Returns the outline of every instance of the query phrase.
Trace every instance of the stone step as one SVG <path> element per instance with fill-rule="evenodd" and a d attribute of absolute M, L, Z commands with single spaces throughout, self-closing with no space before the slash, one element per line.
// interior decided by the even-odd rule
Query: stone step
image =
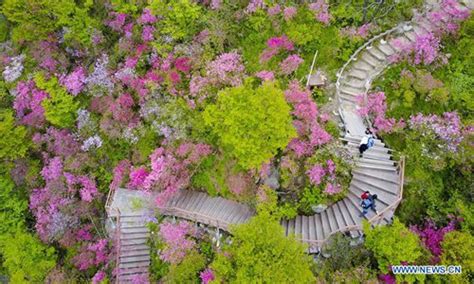
<path fill-rule="evenodd" d="M 148 268 L 150 263 L 150 261 L 140 261 L 138 262 L 134 262 L 120 263 L 119 265 L 119 269 L 139 268 Z"/>
<path fill-rule="evenodd" d="M 140 251 L 144 250 L 149 251 L 150 249 L 150 248 L 146 243 L 142 243 L 142 244 L 121 246 L 120 249 L 121 253 L 126 253 L 130 252 L 131 253 L 135 251 Z"/>
<path fill-rule="evenodd" d="M 380 61 L 383 62 L 387 60 L 387 58 L 384 53 L 379 50 L 376 46 L 369 46 L 371 47 L 367 47 L 366 50 L 371 56 Z"/>
<path fill-rule="evenodd" d="M 419 36 L 419 35 L 423 35 L 430 32 L 431 31 L 429 31 L 424 27 L 420 25 L 414 25 L 413 28 L 414 33 Z"/>
<path fill-rule="evenodd" d="M 383 203 L 385 208 L 395 202 L 397 198 L 395 196 L 384 191 L 374 189 L 373 187 L 368 187 L 364 184 L 354 180 L 355 181 L 351 182 L 350 189 L 351 192 L 360 197 L 365 191 L 369 191 L 372 194 L 376 194 L 377 196 L 377 203 Z"/>
<path fill-rule="evenodd" d="M 302 227 L 301 225 L 302 217 L 301 215 L 297 215 L 295 219 L 295 228 L 294 232 L 298 239 L 302 237 Z"/>
<path fill-rule="evenodd" d="M 375 73 L 375 71 L 374 67 L 366 62 L 361 60 L 357 60 L 353 65 L 353 67 L 351 67 L 360 70 L 362 70 L 368 73 L 369 75 Z"/>
<path fill-rule="evenodd" d="M 379 170 L 369 169 L 356 168 L 352 171 L 354 175 L 365 176 L 379 179 L 388 182 L 393 183 L 398 185 L 399 181 L 399 175 L 395 172 L 381 171 Z"/>
<path fill-rule="evenodd" d="M 355 69 L 350 69 L 352 70 L 349 70 L 346 76 L 348 77 L 352 77 L 360 80 L 364 82 L 365 84 L 365 82 L 369 76 L 367 72 Z"/>
<path fill-rule="evenodd" d="M 352 226 L 356 225 L 356 223 L 350 212 L 344 203 L 343 200 L 336 202 L 335 205 L 336 207 L 339 211 L 344 221 L 345 226 Z"/>
<path fill-rule="evenodd" d="M 416 41 L 416 37 L 417 37 L 416 33 L 412 31 L 408 31 L 404 33 L 404 36 L 409 40 L 412 42 L 415 42 Z"/>
<path fill-rule="evenodd" d="M 377 46 L 378 49 L 386 55 L 384 56 L 392 56 L 397 51 L 392 47 L 391 47 L 389 43 L 385 41 L 380 41 L 380 42 Z"/>
<path fill-rule="evenodd" d="M 150 249 L 147 245 L 144 249 L 138 249 L 140 250 L 135 249 L 125 250 L 125 251 L 121 249 L 120 252 L 120 257 L 138 256 L 150 255 Z"/>
<path fill-rule="evenodd" d="M 376 216 L 375 212 L 372 211 L 374 210 L 369 209 L 367 215 L 366 213 L 365 217 L 360 217 L 360 215 L 362 212 L 362 207 L 360 204 L 360 197 L 351 192 L 349 192 L 347 196 L 347 199 L 352 203 L 354 207 L 356 207 L 357 212 L 356 216 L 358 219 L 359 217 L 361 224 L 363 219 L 364 219 L 368 220 Z M 375 208 L 379 211 L 380 211 L 379 208 Z"/>
<path fill-rule="evenodd" d="M 349 78 L 351 79 L 346 79 L 342 81 L 342 87 L 348 86 L 356 89 L 366 90 L 366 81 L 355 78 Z"/>
<path fill-rule="evenodd" d="M 320 240 L 324 239 L 324 235 L 323 231 L 321 218 L 321 214 L 315 214 L 314 217 L 314 221 L 316 229 L 316 239 Z"/>
<path fill-rule="evenodd" d="M 358 203 L 357 204 L 353 204 L 349 198 L 344 198 L 342 201 L 345 207 L 348 211 L 351 217 L 356 225 L 359 226 L 362 224 L 362 220 L 359 216 L 360 213 L 362 212 L 360 207 Z"/>
<path fill-rule="evenodd" d="M 309 234 L 309 230 L 311 230 L 309 222 L 309 220 L 308 216 L 302 216 L 301 224 L 302 228 L 302 231 L 301 235 L 304 240 L 308 240 L 310 239 Z"/>
<path fill-rule="evenodd" d="M 357 103 L 357 98 L 351 95 L 349 95 L 341 93 L 339 96 L 339 98 L 350 103 L 355 103 L 353 104 Z"/>
<path fill-rule="evenodd" d="M 391 160 L 391 155 L 373 151 L 366 150 L 360 158 L 363 158 L 377 160 L 382 160 L 384 161 Z M 358 149 L 351 147 L 350 149 L 349 147 L 349 152 L 353 154 L 355 158 L 356 157 L 359 157 L 360 154 Z"/>
<path fill-rule="evenodd" d="M 122 246 L 133 245 L 146 244 L 147 240 L 148 239 L 123 239 L 120 241 L 121 245 Z"/>
<path fill-rule="evenodd" d="M 326 239 L 330 234 L 332 232 L 331 229 L 329 222 L 328 213 L 327 215 L 327 210 L 324 211 L 320 213 L 321 218 L 323 235 L 323 239 Z"/>
<path fill-rule="evenodd" d="M 121 232 L 120 238 L 121 240 L 138 239 L 147 239 L 149 236 L 150 235 L 149 232 L 130 233 L 127 233 Z"/>
<path fill-rule="evenodd" d="M 128 226 L 126 227 L 121 227 L 120 230 L 121 232 L 126 234 L 139 233 L 145 233 L 149 232 L 149 229 L 147 227 L 141 226 Z"/>
<path fill-rule="evenodd" d="M 139 274 L 148 274 L 148 266 L 142 266 L 144 267 L 139 267 L 125 268 L 119 269 L 118 272 L 119 277 L 123 277 L 125 278 L 130 275 L 131 276 Z"/>
<path fill-rule="evenodd" d="M 365 92 L 365 90 L 353 88 L 352 87 L 344 86 L 345 87 L 341 87 L 339 91 L 344 94 L 356 97 L 364 94 Z"/>
<path fill-rule="evenodd" d="M 392 183 L 389 183 L 385 181 L 374 178 L 370 178 L 363 176 L 353 176 L 353 181 L 356 181 L 366 186 L 363 186 L 369 189 L 369 188 L 373 188 L 373 190 L 384 191 L 395 196 L 397 196 L 397 195 L 399 191 L 399 186 Z"/>
<path fill-rule="evenodd" d="M 123 275 L 119 276 L 119 284 L 124 283 L 137 283 L 135 282 L 134 282 L 137 276 L 143 275 L 146 278 L 148 278 L 148 272 L 139 272 L 135 274 Z"/>
<path fill-rule="evenodd" d="M 395 161 L 391 160 L 376 160 L 364 158 L 359 158 L 358 161 L 359 163 L 371 165 L 378 166 L 392 167 L 393 165 L 395 168 Z"/>
<path fill-rule="evenodd" d="M 347 135 L 342 138 L 341 139 L 341 140 L 352 141 L 357 142 L 355 143 L 360 143 L 362 136 L 354 135 Z M 376 138 L 375 141 L 375 145 L 385 147 L 385 145 L 381 140 Z"/>
<path fill-rule="evenodd" d="M 338 230 L 342 230 L 347 226 L 343 218 L 342 214 L 339 210 L 338 206 L 336 204 L 338 203 L 336 203 L 334 204 L 328 208 L 332 213 L 335 218 L 336 219 L 334 219 L 337 225 Z"/>
<path fill-rule="evenodd" d="M 367 150 L 365 151 L 370 151 L 374 152 L 374 151 L 382 153 L 390 153 L 391 151 L 391 149 L 384 147 L 381 145 L 377 145 L 375 142 L 374 146 L 371 147 Z M 360 141 L 359 143 L 357 142 L 350 141 L 346 143 L 349 147 L 353 147 L 358 149 L 360 146 Z"/>
<path fill-rule="evenodd" d="M 119 259 L 121 264 L 139 262 L 137 263 L 142 263 L 148 261 L 149 263 L 150 259 L 150 255 L 149 254 L 147 255 L 136 255 L 132 256 L 128 255 L 124 256 L 121 255 Z"/>
<path fill-rule="evenodd" d="M 366 62 L 370 65 L 375 68 L 379 68 L 382 64 L 381 61 L 380 61 L 374 57 L 369 53 L 368 52 L 364 52 L 361 57 L 361 61 L 362 60 Z"/>
<path fill-rule="evenodd" d="M 397 168 L 394 166 L 388 166 L 376 165 L 369 163 L 368 163 L 361 162 L 357 163 L 357 168 L 363 169 L 367 169 L 383 171 L 392 172 L 396 173 L 397 172 Z"/>

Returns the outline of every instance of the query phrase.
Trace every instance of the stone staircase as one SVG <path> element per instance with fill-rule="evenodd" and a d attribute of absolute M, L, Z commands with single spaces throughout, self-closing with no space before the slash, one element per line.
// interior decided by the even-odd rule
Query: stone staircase
<path fill-rule="evenodd" d="M 117 260 L 118 266 L 117 277 L 118 283 L 131 283 L 138 277 L 148 278 L 148 273 L 150 261 L 150 249 L 147 243 L 149 232 L 142 214 L 136 215 L 121 215 L 118 219 L 118 256 Z"/>

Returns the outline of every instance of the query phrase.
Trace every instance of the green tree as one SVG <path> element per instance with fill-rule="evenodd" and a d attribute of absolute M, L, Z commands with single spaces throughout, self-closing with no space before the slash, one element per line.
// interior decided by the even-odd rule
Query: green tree
<path fill-rule="evenodd" d="M 67 93 L 66 89 L 59 85 L 58 79 L 54 76 L 47 81 L 42 73 L 37 73 L 35 76 L 35 82 L 38 88 L 45 90 L 49 95 L 48 99 L 43 100 L 42 105 L 45 111 L 45 118 L 52 124 L 59 127 L 71 127 L 75 121 L 75 116 L 80 104 L 74 101 L 74 97 Z"/>
<path fill-rule="evenodd" d="M 18 190 L 15 190 L 15 186 L 13 182 L 10 178 L 4 167 L 0 166 L 0 232 L 0 236 L 16 230 L 16 229 L 23 228 L 25 220 L 24 216 L 28 208 L 28 203 L 26 199 L 22 198 L 18 195 Z"/>
<path fill-rule="evenodd" d="M 474 237 L 469 233 L 457 231 L 452 231 L 444 236 L 444 239 L 441 245 L 442 247 L 441 264 L 446 266 L 453 265 L 458 265 L 462 266 L 462 274 L 458 274 L 442 276 L 438 278 L 444 279 L 446 283 L 469 283 L 469 275 L 473 276 L 474 270 Z"/>
<path fill-rule="evenodd" d="M 275 155 L 278 149 L 283 149 L 295 134 L 290 114 L 290 108 L 286 102 L 282 91 L 273 83 L 266 83 L 254 89 L 248 80 L 243 86 L 225 89 L 218 94 L 217 102 L 207 107 L 203 114 L 205 124 L 210 127 L 212 132 L 218 139 L 220 146 L 235 159 L 242 168 L 247 169 L 256 168 Z"/>
<path fill-rule="evenodd" d="M 194 2 L 189 0 L 153 0 L 150 5 L 150 7 L 154 14 L 160 15 L 164 18 L 158 22 L 162 34 L 170 35 L 174 40 L 182 40 L 194 34 L 199 29 L 198 21 L 202 16 L 202 14 L 200 6 Z"/>
<path fill-rule="evenodd" d="M 211 264 L 211 268 L 215 273 L 218 282 L 235 283 L 314 283 L 314 277 L 310 269 L 312 260 L 305 252 L 306 247 L 293 238 L 289 238 L 284 235 L 283 229 L 279 223 L 279 214 L 273 214 L 276 207 L 276 200 L 275 196 L 269 195 L 266 202 L 258 206 L 258 214 L 247 223 L 235 227 L 231 229 L 233 235 L 232 244 L 224 246 Z"/>
<path fill-rule="evenodd" d="M 412 232 L 402 223 L 396 218 L 391 226 L 379 226 L 372 229 L 370 228 L 370 224 L 366 222 L 364 225 L 364 233 L 366 236 L 366 240 L 365 244 L 368 249 L 371 250 L 377 260 L 379 269 L 384 273 L 388 273 L 391 265 L 400 265 L 406 262 L 412 264 L 414 263 L 423 256 L 423 250 L 417 235 Z M 423 281 L 425 277 L 424 275 L 397 275 L 397 280 L 401 282 L 406 281 L 411 283 L 416 280 Z"/>
<path fill-rule="evenodd" d="M 93 4 L 92 0 L 79 1 L 83 4 L 79 5 L 73 0 L 57 0 L 53 1 L 47 0 L 4 0 L 2 7 L 2 11 L 9 21 L 14 23 L 12 34 L 13 40 L 17 42 L 28 41 L 34 41 L 46 38 L 50 34 L 66 26 L 65 40 L 73 39 L 83 44 L 90 44 L 93 26 L 97 26 L 98 21 L 90 17 L 88 13 L 90 8 Z"/>
<path fill-rule="evenodd" d="M 25 231 L 18 230 L 18 231 L 10 235 L 0 237 L 0 253 L 3 259 L 3 266 L 6 270 L 10 278 L 10 283 L 42 283 L 49 271 L 56 265 L 54 248 L 45 246 L 36 237 Z"/>
<path fill-rule="evenodd" d="M 204 256 L 197 252 L 198 251 L 193 250 L 178 264 L 170 265 L 168 273 L 165 277 L 164 283 L 174 283 L 178 284 L 183 283 L 200 283 L 199 278 L 199 272 L 203 270 L 206 265 L 206 261 Z"/>
<path fill-rule="evenodd" d="M 27 138 L 27 129 L 23 126 L 16 126 L 13 113 L 11 110 L 0 110 L 0 159 L 14 159 L 25 156 L 28 150 L 30 144 Z"/>

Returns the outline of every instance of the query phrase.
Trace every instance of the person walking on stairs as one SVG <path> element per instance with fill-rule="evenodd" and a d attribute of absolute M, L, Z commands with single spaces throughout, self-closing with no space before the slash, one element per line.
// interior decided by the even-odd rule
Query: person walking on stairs
<path fill-rule="evenodd" d="M 375 144 L 375 140 L 373 135 L 369 128 L 367 128 L 365 132 L 365 136 L 363 137 L 362 138 L 360 143 L 359 150 L 360 154 L 359 157 L 362 157 L 364 152 L 374 145 Z"/>
<path fill-rule="evenodd" d="M 377 212 L 376 207 L 375 200 L 377 199 L 377 195 L 375 194 L 370 194 L 370 192 L 369 191 L 365 191 L 361 196 L 361 202 L 362 212 L 359 216 L 359 217 L 363 217 L 367 214 L 369 209 L 373 210 L 376 213 L 374 214 L 378 214 L 378 210 Z"/>

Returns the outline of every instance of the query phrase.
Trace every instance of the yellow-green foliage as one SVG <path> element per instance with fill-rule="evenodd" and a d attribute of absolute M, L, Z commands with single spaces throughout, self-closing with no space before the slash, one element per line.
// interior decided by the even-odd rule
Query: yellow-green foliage
<path fill-rule="evenodd" d="M 75 120 L 76 113 L 79 107 L 79 103 L 75 101 L 73 96 L 67 93 L 66 89 L 64 87 L 60 86 L 57 78 L 53 77 L 47 80 L 42 73 L 37 73 L 35 76 L 35 82 L 38 88 L 45 90 L 49 94 L 49 98 L 42 101 L 42 105 L 45 111 L 45 117 L 47 121 L 56 126 L 61 127 L 68 127 L 72 126 Z"/>
<path fill-rule="evenodd" d="M 212 129 L 212 133 L 217 137 L 221 147 L 234 158 L 238 161 L 239 166 L 245 169 L 257 168 L 276 154 L 278 149 L 284 149 L 288 143 L 296 134 L 292 124 L 289 107 L 284 98 L 283 92 L 274 83 L 265 83 L 257 88 L 253 87 L 251 82 L 247 81 L 244 85 L 238 87 L 225 89 L 218 94 L 217 102 L 205 108 L 204 117 L 205 124 Z"/>
<path fill-rule="evenodd" d="M 5 235 L 0 238 L 0 252 L 3 261 L 2 265 L 6 270 L 10 278 L 10 283 L 16 283 L 20 284 L 25 283 L 42 283 L 49 271 L 56 265 L 54 248 L 45 246 L 34 236 L 28 232 L 20 230 L 11 235 L 5 236 Z"/>
<path fill-rule="evenodd" d="M 206 262 L 205 257 L 201 254 L 193 250 L 178 264 L 170 265 L 168 274 L 166 275 L 164 283 L 174 283 L 178 284 L 185 283 L 200 283 L 199 272 L 205 268 Z"/>
<path fill-rule="evenodd" d="M 194 34 L 198 28 L 198 21 L 202 15 L 201 7 L 193 1 L 187 0 L 152 0 L 150 6 L 150 8 L 154 14 L 164 17 L 158 23 L 160 33 L 171 36 L 176 41 L 182 40 Z"/>
<path fill-rule="evenodd" d="M 215 272 L 217 283 L 314 283 L 314 277 L 310 269 L 312 260 L 305 252 L 305 246 L 292 238 L 289 238 L 284 235 L 283 229 L 276 218 L 272 218 L 268 211 L 264 208 L 260 208 L 258 216 L 254 217 L 247 223 L 237 226 L 232 231 L 233 237 L 231 245 L 224 246 L 222 250 L 211 264 L 211 268 Z"/>
<path fill-rule="evenodd" d="M 418 259 L 423 256 L 423 251 L 418 236 L 405 227 L 406 226 L 396 218 L 391 226 L 381 226 L 371 229 L 369 223 L 364 223 L 364 233 L 366 236 L 366 240 L 365 244 L 368 249 L 372 251 L 378 263 L 379 269 L 384 273 L 388 273 L 391 265 L 400 265 L 405 262 L 412 264 L 415 264 Z M 412 283 L 416 280 L 423 281 L 426 275 L 397 275 L 397 280 Z"/>
<path fill-rule="evenodd" d="M 444 279 L 445 283 L 469 283 L 469 274 L 474 273 L 474 237 L 470 234 L 466 232 L 452 231 L 445 235 L 441 246 L 443 251 L 441 258 L 441 265 L 458 265 L 462 266 L 462 274 L 454 275 L 449 275 L 441 277 L 440 278 Z"/>
<path fill-rule="evenodd" d="M 89 16 L 89 9 L 93 4 L 93 0 L 87 0 L 83 1 L 83 5 L 77 5 L 75 0 L 4 0 L 2 7 L 2 11 L 9 21 L 13 23 L 12 38 L 15 42 L 34 41 L 44 39 L 50 34 L 65 27 L 67 31 L 64 36 L 66 40 L 75 40 L 82 44 L 89 45 L 91 41 L 92 30 L 99 22 Z"/>
<path fill-rule="evenodd" d="M 12 110 L 0 110 L 0 159 L 13 159 L 25 156 L 30 144 L 28 141 L 26 128 L 23 126 L 16 126 L 15 121 Z"/>

